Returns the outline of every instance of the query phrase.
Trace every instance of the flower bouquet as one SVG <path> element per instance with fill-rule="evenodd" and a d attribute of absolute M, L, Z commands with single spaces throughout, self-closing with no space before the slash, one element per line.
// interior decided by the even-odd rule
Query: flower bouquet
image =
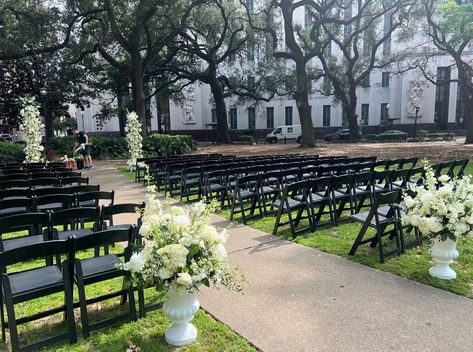
<path fill-rule="evenodd" d="M 206 204 L 202 201 L 187 209 L 171 205 L 168 213 L 164 213 L 160 202 L 154 194 L 154 186 L 150 186 L 146 199 L 147 206 L 142 215 L 142 224 L 139 232 L 144 238 L 144 244 L 140 250 L 132 254 L 129 262 L 123 264 L 123 268 L 131 272 L 133 279 L 138 286 L 145 287 L 154 286 L 157 290 L 166 292 L 167 300 L 163 306 L 163 310 L 174 323 L 166 332 L 166 341 L 171 344 L 179 346 L 187 344 L 195 340 L 197 336 L 196 328 L 189 322 L 200 307 L 196 297 L 196 293 L 201 285 L 212 286 L 218 288 L 223 286 L 238 291 L 243 290 L 237 278 L 237 271 L 228 264 L 225 243 L 228 237 L 228 233 L 226 229 L 219 231 L 212 225 L 210 218 L 217 208 L 217 202 Z"/>
<path fill-rule="evenodd" d="M 431 276 L 443 279 L 456 279 L 456 274 L 449 266 L 458 255 L 456 248 L 457 241 L 473 234 L 473 187 L 471 175 L 460 178 L 451 178 L 447 175 L 442 175 L 437 179 L 431 167 L 425 166 L 424 185 L 410 185 L 408 194 L 403 195 L 405 204 L 403 211 L 402 224 L 414 226 L 423 236 L 428 236 L 431 240 L 431 253 L 436 265 L 429 270 Z"/>

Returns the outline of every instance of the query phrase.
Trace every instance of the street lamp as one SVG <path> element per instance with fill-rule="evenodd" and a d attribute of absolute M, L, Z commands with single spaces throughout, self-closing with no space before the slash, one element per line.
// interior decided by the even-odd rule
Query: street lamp
<path fill-rule="evenodd" d="M 415 118 L 414 127 L 414 143 L 416 140 L 416 136 L 417 122 L 418 116 L 420 109 L 420 107 L 419 106 L 415 106 L 415 115 L 414 120 Z"/>
<path fill-rule="evenodd" d="M 386 105 L 386 119 L 385 124 L 387 125 L 389 122 L 389 115 L 390 105 L 388 102 Z"/>

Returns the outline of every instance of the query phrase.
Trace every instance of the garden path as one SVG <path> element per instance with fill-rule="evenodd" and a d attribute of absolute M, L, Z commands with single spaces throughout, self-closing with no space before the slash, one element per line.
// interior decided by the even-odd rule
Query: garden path
<path fill-rule="evenodd" d="M 366 352 L 375 351 L 471 351 L 473 344 L 473 300 L 466 298 L 352 262 L 340 257 L 328 254 L 281 239 L 243 225 L 236 225 L 231 230 L 227 247 L 231 263 L 238 265 L 245 275 L 248 282 L 244 294 L 232 292 L 204 289 L 200 299 L 203 308 L 262 350 L 270 352 L 315 351 L 319 352 L 360 351 Z M 116 202 L 141 202 L 144 198 L 145 188 L 117 172 L 112 162 L 96 163 L 96 169 L 83 173 L 91 178 L 91 184 L 101 184 L 101 190 L 116 190 Z M 215 225 L 223 227 L 229 223 L 223 217 L 215 216 Z"/>

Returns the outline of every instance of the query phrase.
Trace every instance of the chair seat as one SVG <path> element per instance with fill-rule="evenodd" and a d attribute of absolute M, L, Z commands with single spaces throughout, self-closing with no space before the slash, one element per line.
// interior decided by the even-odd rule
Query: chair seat
<path fill-rule="evenodd" d="M 25 293 L 37 291 L 51 286 L 63 284 L 63 274 L 58 267 L 55 265 L 14 274 L 9 275 L 10 282 L 13 296 L 17 296 Z"/>
<path fill-rule="evenodd" d="M 109 230 L 126 229 L 128 230 L 132 225 L 130 224 L 116 224 L 118 225 L 107 226 L 107 228 L 105 229 Z"/>
<path fill-rule="evenodd" d="M 43 235 L 36 235 L 32 236 L 27 236 L 15 238 L 7 239 L 5 239 L 1 242 L 3 242 L 3 247 L 4 251 L 5 251 L 30 245 L 43 242 L 45 239 Z"/>
<path fill-rule="evenodd" d="M 211 192 L 217 191 L 224 190 L 226 187 L 220 184 L 211 184 L 208 186 L 208 190 Z"/>
<path fill-rule="evenodd" d="M 256 193 L 248 190 L 241 190 L 240 193 L 240 195 L 242 199 L 251 198 L 256 196 Z"/>
<path fill-rule="evenodd" d="M 367 219 L 369 212 L 364 212 L 362 213 L 355 214 L 350 217 L 350 218 L 357 221 L 364 223 Z M 387 218 L 380 214 L 378 216 L 380 224 L 388 222 L 394 222 L 394 218 Z M 376 227 L 376 220 L 374 216 L 373 217 L 370 222 L 370 226 L 372 227 Z"/>
<path fill-rule="evenodd" d="M 262 187 L 262 188 L 261 192 L 266 195 L 267 194 L 272 194 L 279 193 L 279 190 L 276 188 L 274 188 L 270 186 L 266 186 Z"/>
<path fill-rule="evenodd" d="M 323 196 L 318 194 L 312 193 L 311 192 L 312 203 L 327 203 L 331 200 L 326 196 Z"/>
<path fill-rule="evenodd" d="M 105 274 L 111 272 L 115 272 L 121 269 L 117 269 L 116 265 L 122 263 L 118 256 L 113 254 L 109 254 L 111 255 L 107 255 L 81 260 L 81 265 L 84 278 L 90 277 L 101 274 Z"/>
<path fill-rule="evenodd" d="M 168 180 L 172 181 L 176 180 L 180 180 L 181 178 L 181 176 L 179 175 L 172 175 L 167 177 L 168 179 Z"/>
<path fill-rule="evenodd" d="M 79 206 L 82 207 L 96 207 L 97 205 L 96 201 L 94 200 L 89 200 L 87 201 L 83 201 L 79 202 Z"/>
<path fill-rule="evenodd" d="M 295 199 L 289 198 L 288 201 L 289 205 L 289 209 L 294 209 L 305 205 L 305 202 L 302 202 Z M 273 203 L 274 208 L 275 207 L 279 207 L 282 201 L 278 200 Z M 287 209 L 287 207 L 286 203 L 283 203 L 283 208 L 286 209 Z"/>
<path fill-rule="evenodd" d="M 88 228 L 84 228 L 86 229 L 81 229 L 62 231 L 58 231 L 58 239 L 61 240 L 65 240 L 70 236 L 74 236 L 77 238 L 83 237 L 85 236 L 93 233 L 93 230 Z"/>
<path fill-rule="evenodd" d="M 28 211 L 29 210 L 25 207 L 16 207 L 12 208 L 0 209 L 0 217 L 12 215 L 23 213 Z"/>
<path fill-rule="evenodd" d="M 199 179 L 193 178 L 192 179 L 188 179 L 184 182 L 186 186 L 191 186 L 200 184 L 200 183 Z"/>

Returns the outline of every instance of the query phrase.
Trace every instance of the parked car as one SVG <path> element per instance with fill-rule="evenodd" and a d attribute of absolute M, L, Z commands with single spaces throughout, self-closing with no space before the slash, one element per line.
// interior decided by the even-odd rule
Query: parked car
<path fill-rule="evenodd" d="M 278 141 L 289 140 L 293 139 L 298 140 L 301 138 L 301 126 L 299 125 L 287 125 L 285 126 L 280 126 L 276 127 L 276 129 L 267 135 L 265 139 L 267 143 L 277 143 Z"/>
<path fill-rule="evenodd" d="M 13 139 L 11 135 L 9 134 L 0 134 L 0 141 L 13 143 Z"/>
<path fill-rule="evenodd" d="M 346 140 L 349 140 L 350 138 L 350 133 L 349 129 L 340 129 L 333 133 L 326 135 L 324 138 L 325 141 Z M 362 134 L 360 129 L 359 135 L 361 138 Z"/>
<path fill-rule="evenodd" d="M 406 141 L 407 139 L 408 134 L 404 132 L 397 130 L 388 130 L 384 132 L 377 135 L 377 139 L 380 140 L 402 140 Z"/>

